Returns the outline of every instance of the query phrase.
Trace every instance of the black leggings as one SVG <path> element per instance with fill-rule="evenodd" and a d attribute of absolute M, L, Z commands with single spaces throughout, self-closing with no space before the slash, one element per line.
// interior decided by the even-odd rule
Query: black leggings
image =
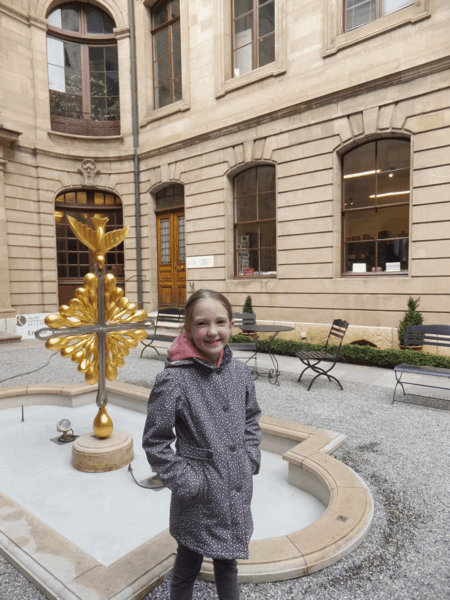
<path fill-rule="evenodd" d="M 179 543 L 177 555 L 173 569 L 170 590 L 170 600 L 191 600 L 194 586 L 195 580 L 200 570 L 203 559 L 202 555 L 180 544 Z M 239 588 L 237 576 L 238 572 L 236 559 L 213 559 L 214 573 L 219 600 L 239 600 Z"/>

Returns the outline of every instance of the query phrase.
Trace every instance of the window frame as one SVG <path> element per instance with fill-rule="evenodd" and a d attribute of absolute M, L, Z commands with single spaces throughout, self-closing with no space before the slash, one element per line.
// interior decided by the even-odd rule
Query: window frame
<path fill-rule="evenodd" d="M 81 2 L 65 2 L 48 11 L 47 18 L 55 11 L 69 5 L 74 5 L 78 7 L 80 18 L 80 32 L 74 32 L 57 27 L 47 22 L 46 41 L 50 38 L 79 44 L 81 56 L 82 100 L 82 109 L 83 119 L 76 119 L 51 114 L 50 96 L 51 90 L 48 81 L 50 119 L 51 125 L 51 132 L 64 134 L 85 135 L 94 137 L 103 136 L 113 136 L 120 135 L 120 88 L 119 92 L 119 120 L 103 121 L 83 118 L 85 115 L 92 114 L 90 87 L 89 48 L 95 46 L 100 46 L 104 47 L 113 46 L 118 50 L 117 38 L 115 33 L 101 34 L 87 34 L 86 7 L 92 7 L 92 5 Z M 95 6 L 93 7 L 107 15 L 115 23 L 114 19 L 102 8 Z M 47 69 L 49 64 L 49 59 L 46 47 Z M 60 121 L 60 128 L 54 128 L 58 121 Z"/>
<path fill-rule="evenodd" d="M 233 176 L 232 181 L 233 221 L 233 271 L 235 279 L 246 279 L 250 280 L 259 279 L 273 279 L 278 277 L 277 230 L 277 213 L 276 166 L 272 164 L 261 163 L 259 164 L 250 165 L 246 168 L 241 170 Z M 236 179 L 240 176 L 249 171 L 255 169 L 257 179 L 257 169 L 271 167 L 274 171 L 275 189 L 270 191 L 274 191 L 275 213 L 275 217 L 268 219 L 259 219 L 251 221 L 236 221 Z M 275 226 L 275 246 L 266 249 L 273 249 L 275 253 L 275 273 L 248 275 L 240 275 L 238 272 L 238 259 L 237 255 L 238 251 L 237 242 L 237 227 L 241 224 L 252 224 L 269 223 L 273 222 Z M 258 260 L 260 265 L 260 251 L 265 248 L 258 245 L 255 249 L 258 253 Z M 256 204 L 258 200 L 259 189 L 256 194 Z"/>
<path fill-rule="evenodd" d="M 240 46 L 239 49 L 251 44 L 252 48 L 252 64 L 257 65 L 248 72 L 261 68 L 259 58 L 259 41 L 272 35 L 274 39 L 274 58 L 275 60 L 276 34 L 276 27 L 274 22 L 274 30 L 268 34 L 259 37 L 259 10 L 264 6 L 271 4 L 273 5 L 275 10 L 277 0 L 264 0 L 264 4 L 260 6 L 257 4 L 257 0 L 251 0 L 252 4 L 251 10 L 236 17 L 234 14 L 234 10 L 235 2 L 232 0 L 232 38 L 233 42 L 231 47 L 232 57 L 232 74 L 233 78 L 239 77 L 242 75 L 235 75 L 236 68 L 235 59 L 235 55 L 237 48 L 235 48 L 235 41 L 236 35 L 235 22 L 252 13 L 252 19 L 253 23 L 252 28 L 252 38 L 251 42 Z M 275 61 L 271 61 L 268 65 Z"/>
<path fill-rule="evenodd" d="M 345 0 L 324 0 L 323 57 L 331 56 L 343 49 L 389 31 L 393 29 L 418 22 L 431 16 L 431 0 L 414 0 L 414 3 L 404 8 L 389 14 L 350 31 L 345 32 Z"/>
<path fill-rule="evenodd" d="M 153 28 L 153 12 L 158 5 L 164 2 L 170 2 L 170 0 L 160 0 L 152 6 L 150 18 L 152 28 L 150 32 L 152 40 L 152 52 L 153 74 L 153 105 L 155 106 L 155 110 L 163 109 L 180 100 L 174 100 L 173 54 L 173 42 L 172 38 L 173 32 L 173 27 L 176 23 L 180 23 L 180 63 L 182 55 L 181 42 L 181 9 L 179 15 L 170 19 L 165 23 Z M 156 65 L 157 61 L 155 58 L 155 35 L 159 33 L 164 29 L 168 29 L 168 45 L 169 67 L 169 76 L 170 96 L 171 100 L 168 105 L 157 107 L 156 94 L 157 85 L 156 84 Z M 180 74 L 181 86 L 181 97 L 182 99 L 183 81 L 182 69 Z"/>
<path fill-rule="evenodd" d="M 287 0 L 275 0 L 275 61 L 254 69 L 235 78 L 233 74 L 233 19 L 232 0 L 214 0 L 214 32 L 215 54 L 215 97 L 219 98 L 261 80 L 281 75 L 286 72 L 287 58 Z"/>
<path fill-rule="evenodd" d="M 413 170 L 412 159 L 412 144 L 410 138 L 398 136 L 388 136 L 367 141 L 355 147 L 351 148 L 341 156 L 341 204 L 340 208 L 341 216 L 341 253 L 340 273 L 341 277 L 388 277 L 397 276 L 405 277 L 410 276 L 411 244 L 411 232 L 412 186 L 412 174 Z M 350 153 L 371 143 L 376 142 L 376 157 L 379 142 L 398 140 L 409 143 L 410 160 L 409 165 L 409 177 L 410 185 L 408 202 L 395 202 L 388 204 L 380 204 L 381 210 L 402 206 L 408 206 L 409 210 L 408 219 L 408 265 L 406 270 L 400 271 L 368 271 L 360 273 L 346 270 L 346 243 L 348 243 L 345 238 L 345 214 L 351 213 L 361 212 L 365 210 L 373 210 L 375 215 L 377 210 L 377 204 L 356 209 L 344 209 L 345 192 L 344 177 L 344 159 Z M 405 239 L 403 238 L 377 238 L 373 240 L 375 243 L 375 256 L 377 256 L 378 243 L 383 240 L 392 239 Z M 375 177 L 379 176 L 378 175 L 375 163 Z"/>
<path fill-rule="evenodd" d="M 141 24 L 143 35 L 137 36 L 137 53 L 138 75 L 141 79 L 145 80 L 144 84 L 139 86 L 138 92 L 139 96 L 139 104 L 144 107 L 143 116 L 140 120 L 140 125 L 143 126 L 176 113 L 190 110 L 190 93 L 189 89 L 190 83 L 189 56 L 189 11 L 188 2 L 180 1 L 181 72 L 182 84 L 182 99 L 161 108 L 155 108 L 154 95 L 153 52 L 153 36 L 148 34 L 152 31 L 152 10 L 159 0 L 144 0 L 136 8 L 136 22 Z"/>

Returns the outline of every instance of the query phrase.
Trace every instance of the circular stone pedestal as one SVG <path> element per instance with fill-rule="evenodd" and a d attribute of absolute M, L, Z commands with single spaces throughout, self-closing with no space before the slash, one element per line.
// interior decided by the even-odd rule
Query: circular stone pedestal
<path fill-rule="evenodd" d="M 132 438 L 126 434 L 121 432 L 113 432 L 108 438 L 100 439 L 93 433 L 83 435 L 76 439 L 73 446 L 72 455 L 72 463 L 75 469 L 86 472 L 104 472 L 118 469 L 130 463 L 133 459 L 134 455 Z"/>

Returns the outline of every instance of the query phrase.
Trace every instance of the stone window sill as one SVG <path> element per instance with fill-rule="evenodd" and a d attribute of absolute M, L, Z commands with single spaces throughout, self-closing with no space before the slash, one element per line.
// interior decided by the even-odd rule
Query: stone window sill
<path fill-rule="evenodd" d="M 323 57 L 333 55 L 345 48 L 386 32 L 399 27 L 417 22 L 431 16 L 431 0 L 415 0 L 414 4 L 348 32 L 344 32 L 343 15 L 343 11 L 336 6 L 336 0 L 326 0 L 326 5 L 323 48 Z"/>
<path fill-rule="evenodd" d="M 181 100 L 167 106 L 154 110 L 152 113 L 145 116 L 141 123 L 141 127 L 147 125 L 147 124 L 166 117 L 177 113 L 186 111 L 190 109 L 189 104 L 183 100 Z"/>
<path fill-rule="evenodd" d="M 222 97 L 229 93 L 258 81 L 271 77 L 276 77 L 285 73 L 286 73 L 286 68 L 277 62 L 274 62 L 251 71 L 242 75 L 226 81 L 217 87 L 216 98 Z"/>
<path fill-rule="evenodd" d="M 49 137 L 55 141 L 70 140 L 86 140 L 90 142 L 99 142 L 104 143 L 109 141 L 114 142 L 123 140 L 123 135 L 105 136 L 88 136 L 65 133 L 52 131 L 48 131 L 47 133 Z"/>

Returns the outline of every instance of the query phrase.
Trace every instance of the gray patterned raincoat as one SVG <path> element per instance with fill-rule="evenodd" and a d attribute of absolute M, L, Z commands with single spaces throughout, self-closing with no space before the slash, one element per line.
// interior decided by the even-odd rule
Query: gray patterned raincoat
<path fill-rule="evenodd" d="M 143 444 L 149 463 L 172 493 L 170 511 L 170 534 L 180 543 L 203 555 L 214 558 L 248 558 L 248 546 L 253 530 L 253 523 L 250 508 L 253 488 L 252 477 L 259 471 L 260 457 L 259 445 L 261 434 L 258 422 L 261 412 L 257 403 L 254 382 L 246 364 L 232 358 L 232 353 L 227 345 L 219 367 L 197 358 L 189 358 L 172 362 L 167 358 L 164 371 L 158 374 L 148 402 L 148 414 L 144 431 Z M 176 452 L 172 450 L 171 443 L 175 440 Z"/>

